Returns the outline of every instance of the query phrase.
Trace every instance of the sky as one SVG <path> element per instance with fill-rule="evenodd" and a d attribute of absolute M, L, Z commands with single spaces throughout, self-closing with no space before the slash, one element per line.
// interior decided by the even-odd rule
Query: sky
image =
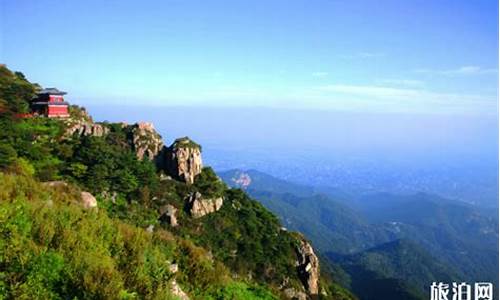
<path fill-rule="evenodd" d="M 425 1 L 412 0 L 318 1 L 281 0 L 243 1 L 196 1 L 182 0 L 160 1 L 115 1 L 0 0 L 0 61 L 12 69 L 22 71 L 31 80 L 47 87 L 54 86 L 68 92 L 69 99 L 84 105 L 196 106 L 289 108 L 313 110 L 424 114 L 467 114 L 496 116 L 498 91 L 498 0 L 447 0 Z"/>
<path fill-rule="evenodd" d="M 259 0 L 198 0 L 88 0 L 84 1 L 42 0 L 0 0 L 0 61 L 13 70 L 22 71 L 28 79 L 45 87 L 56 87 L 67 92 L 66 101 L 86 107 L 96 121 L 153 122 L 167 145 L 179 136 L 188 136 L 203 145 L 204 161 L 218 169 L 238 167 L 257 169 L 308 184 L 342 184 L 340 177 L 365 186 L 389 182 L 390 187 L 409 186 L 471 201 L 478 195 L 498 204 L 498 0 Z"/>

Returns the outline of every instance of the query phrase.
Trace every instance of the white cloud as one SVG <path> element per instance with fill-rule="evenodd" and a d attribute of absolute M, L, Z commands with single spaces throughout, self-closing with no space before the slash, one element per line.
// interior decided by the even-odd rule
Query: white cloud
<path fill-rule="evenodd" d="M 480 68 L 481 67 L 475 66 L 464 66 L 454 70 L 450 70 L 445 73 L 456 74 L 475 74 L 480 73 L 485 71 Z"/>
<path fill-rule="evenodd" d="M 367 52 L 362 52 L 357 55 L 360 57 L 364 58 L 381 57 L 385 55 L 383 53 Z"/>
<path fill-rule="evenodd" d="M 499 71 L 496 69 L 485 69 L 478 66 L 464 66 L 454 69 L 442 70 L 422 69 L 418 69 L 414 71 L 418 73 L 435 74 L 452 76 L 457 75 L 477 75 L 497 73 Z"/>
<path fill-rule="evenodd" d="M 359 52 L 357 53 L 345 55 L 341 55 L 340 57 L 346 59 L 364 59 L 377 58 L 385 56 L 385 54 L 384 53 L 376 52 Z"/>
<path fill-rule="evenodd" d="M 214 87 L 202 93 L 203 97 L 212 97 L 224 99 L 225 98 L 238 98 L 259 97 L 263 97 L 267 96 L 266 91 L 255 88 L 250 87 L 232 86 L 217 86 L 219 87 Z"/>
<path fill-rule="evenodd" d="M 341 85 L 336 84 L 316 87 L 316 91 L 321 92 L 317 95 L 324 99 L 346 99 L 350 99 L 351 103 L 361 102 L 368 107 L 379 104 L 385 108 L 398 110 L 412 107 L 419 110 L 426 111 L 455 111 L 466 112 L 479 111 L 483 112 L 492 111 L 496 111 L 496 95 L 490 95 L 464 94 L 444 93 L 431 91 L 424 89 L 397 88 L 368 85 Z"/>
<path fill-rule="evenodd" d="M 424 87 L 402 85 L 398 86 L 383 85 L 377 82 L 374 84 L 359 85 L 351 84 L 320 84 L 312 86 L 307 84 L 282 87 L 245 85 L 229 85 L 211 86 L 204 89 L 194 89 L 187 92 L 182 90 L 164 97 L 163 101 L 183 105 L 187 104 L 215 106 L 242 107 L 264 107 L 310 109 L 314 108 L 324 109 L 373 112 L 420 113 L 438 113 L 491 114 L 497 111 L 497 99 L 495 94 L 468 94 L 450 93 L 433 91 Z"/>
<path fill-rule="evenodd" d="M 385 98 L 403 98 L 414 97 L 418 95 L 420 91 L 414 89 L 386 87 L 366 85 L 327 85 L 318 88 L 319 90 L 327 92 L 333 92 L 337 93 L 353 95 L 366 97 Z"/>
<path fill-rule="evenodd" d="M 325 77 L 329 75 L 329 73 L 327 72 L 314 72 L 313 71 L 312 76 L 317 77 Z"/>
<path fill-rule="evenodd" d="M 425 85 L 424 81 L 419 80 L 409 79 L 383 79 L 375 81 L 378 83 L 388 85 L 404 86 L 409 87 L 421 87 Z"/>

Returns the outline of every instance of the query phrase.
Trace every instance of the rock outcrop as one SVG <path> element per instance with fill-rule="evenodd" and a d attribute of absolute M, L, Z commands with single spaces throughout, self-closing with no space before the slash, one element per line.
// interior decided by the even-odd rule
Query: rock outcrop
<path fill-rule="evenodd" d="M 131 146 L 137 155 L 138 159 L 142 159 L 146 158 L 153 161 L 159 170 L 163 170 L 168 175 L 177 180 L 180 180 L 190 184 L 194 183 L 195 176 L 200 174 L 203 167 L 201 155 L 201 147 L 187 137 L 179 138 L 169 147 L 165 147 L 163 143 L 162 138 L 156 131 L 151 123 L 142 122 L 131 125 L 129 138 Z"/>
<path fill-rule="evenodd" d="M 72 191 L 75 197 L 72 202 L 79 205 L 86 209 L 93 209 L 93 208 L 97 209 L 97 201 L 95 197 L 91 193 L 84 191 L 79 192 L 77 188 L 76 192 L 74 187 L 63 181 L 51 181 L 47 182 L 43 182 L 42 184 L 47 187 L 66 190 L 66 192 Z M 78 192 L 81 198 L 78 200 Z"/>
<path fill-rule="evenodd" d="M 168 204 L 163 206 L 159 209 L 160 216 L 160 220 L 166 222 L 171 226 L 174 227 L 178 225 L 176 214 L 177 210 L 173 205 Z"/>
<path fill-rule="evenodd" d="M 67 124 L 69 125 L 66 127 L 65 136 L 73 136 L 75 133 L 79 136 L 103 136 L 107 134 L 109 130 L 106 126 L 102 124 L 85 121 L 73 121 Z"/>
<path fill-rule="evenodd" d="M 140 122 L 130 125 L 123 123 L 119 123 L 122 128 L 127 132 L 127 137 L 128 143 L 137 156 L 137 158 L 141 160 L 145 158 L 152 160 L 157 159 L 163 148 L 164 148 L 162 138 L 155 129 L 152 123 L 144 122 Z M 111 130 L 106 125 L 99 123 L 95 123 L 89 120 L 83 118 L 78 120 L 73 119 L 69 119 L 66 124 L 65 136 L 70 137 L 74 135 L 83 136 L 94 136 L 99 137 L 107 135 Z"/>
<path fill-rule="evenodd" d="M 179 268 L 178 264 L 174 263 L 170 263 L 169 266 L 169 272 L 173 274 L 177 273 Z"/>
<path fill-rule="evenodd" d="M 248 174 L 244 172 L 239 172 L 231 179 L 234 183 L 234 184 L 244 190 L 248 188 L 252 182 L 252 179 L 249 174 Z"/>
<path fill-rule="evenodd" d="M 130 143 L 132 148 L 135 152 L 139 160 L 146 158 L 150 160 L 156 160 L 163 148 L 163 144 L 162 137 L 157 132 L 154 127 L 152 123 L 144 122 L 140 122 L 130 126 Z"/>
<path fill-rule="evenodd" d="M 203 166 L 201 156 L 201 147 L 187 137 L 184 137 L 176 140 L 170 147 L 164 149 L 164 164 L 166 172 L 173 177 L 178 180 L 184 181 L 188 184 L 193 184 L 196 176 L 201 173 Z"/>
<path fill-rule="evenodd" d="M 319 292 L 319 280 L 320 276 L 319 265 L 319 259 L 315 254 L 311 245 L 302 237 L 299 244 L 296 248 L 297 258 L 297 265 L 299 276 L 307 292 L 311 295 L 317 295 Z"/>
<path fill-rule="evenodd" d="M 183 300 L 188 300 L 190 299 L 188 295 L 184 292 L 176 281 L 175 278 L 173 281 L 172 279 L 170 290 L 173 295 L 178 299 Z"/>
<path fill-rule="evenodd" d="M 89 209 L 93 208 L 97 208 L 97 200 L 91 193 L 83 191 L 81 193 L 81 203 L 84 208 Z"/>
<path fill-rule="evenodd" d="M 284 293 L 287 299 L 296 300 L 308 300 L 308 297 L 306 293 L 302 291 L 297 290 L 292 288 L 288 288 L 284 290 Z"/>
<path fill-rule="evenodd" d="M 210 199 L 206 199 L 198 192 L 191 194 L 187 200 L 188 209 L 190 214 L 193 218 L 199 218 L 203 216 L 217 211 L 222 207 L 223 203 L 223 198 L 221 197 Z"/>
<path fill-rule="evenodd" d="M 161 136 L 155 129 L 152 123 L 144 122 L 141 122 L 131 125 L 120 123 L 121 128 L 127 133 L 127 142 L 136 155 L 139 160 L 146 159 L 153 161 L 158 169 L 164 171 L 166 175 L 170 176 L 175 179 L 183 181 L 189 184 L 194 183 L 195 176 L 200 174 L 203 167 L 201 155 L 201 147 L 187 137 L 179 138 L 169 147 L 165 147 Z M 68 119 L 66 123 L 65 137 L 71 137 L 75 135 L 82 136 L 94 136 L 99 137 L 107 135 L 110 131 L 110 127 L 105 124 L 95 123 L 89 118 L 82 117 L 78 119 Z"/>

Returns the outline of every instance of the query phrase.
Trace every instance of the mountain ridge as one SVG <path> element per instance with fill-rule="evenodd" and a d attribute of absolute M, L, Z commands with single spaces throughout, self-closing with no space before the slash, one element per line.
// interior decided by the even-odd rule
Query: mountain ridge
<path fill-rule="evenodd" d="M 394 279 L 394 287 L 407 286 L 407 290 L 421 298 L 425 290 L 421 283 L 423 278 L 429 279 L 429 271 L 414 264 L 415 271 L 421 272 L 422 278 L 415 280 L 408 277 L 391 278 L 384 270 L 380 274 L 375 270 L 370 271 L 360 262 L 356 267 L 350 266 L 350 270 L 346 270 L 342 263 L 347 257 L 361 259 L 363 255 L 370 255 L 379 246 L 392 243 L 398 240 L 410 240 L 420 247 L 411 255 L 418 256 L 427 261 L 446 265 L 450 272 L 447 278 L 453 278 L 465 281 L 481 280 L 495 282 L 498 250 L 494 244 L 498 240 L 497 221 L 468 204 L 423 193 L 403 196 L 388 194 L 375 194 L 353 199 L 343 198 L 337 201 L 338 190 L 331 196 L 324 192 L 329 189 L 318 190 L 306 186 L 301 191 L 301 185 L 292 182 L 287 188 L 286 181 L 255 171 L 230 170 L 218 173 L 229 185 L 238 186 L 234 179 L 245 173 L 248 180 L 259 185 L 246 185 L 245 190 L 282 218 L 283 222 L 292 229 L 299 230 L 307 234 L 319 251 L 319 255 L 327 260 L 338 278 L 346 287 L 350 287 L 349 277 L 355 278 L 360 274 L 371 274 L 368 278 L 385 278 Z M 377 266 L 382 269 L 390 268 L 391 251 L 379 251 L 378 255 L 387 262 L 387 266 Z M 366 279 L 358 280 L 365 287 L 374 283 Z M 352 290 L 356 293 L 363 292 L 363 288 L 357 286 Z M 388 282 L 384 279 L 385 290 L 382 294 L 387 295 Z M 433 268 L 432 271 L 440 274 L 440 268 Z M 280 186 L 279 190 L 274 189 L 275 185 Z M 359 297 L 367 297 L 364 293 Z"/>

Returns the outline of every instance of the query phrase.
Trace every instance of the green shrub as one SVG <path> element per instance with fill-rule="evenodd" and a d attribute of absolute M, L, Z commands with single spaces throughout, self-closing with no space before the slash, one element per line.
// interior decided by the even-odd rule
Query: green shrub
<path fill-rule="evenodd" d="M 11 165 L 15 160 L 17 157 L 17 153 L 16 151 L 11 145 L 7 144 L 0 144 L 0 169 L 4 169 Z"/>
<path fill-rule="evenodd" d="M 199 299 L 276 299 L 265 288 L 234 281 L 226 267 L 209 253 L 189 240 L 177 238 L 167 231 L 159 229 L 151 233 L 140 227 L 130 225 L 137 217 L 123 198 L 118 197 L 116 205 L 126 206 L 125 216 L 109 217 L 118 213 L 107 208 L 98 210 L 85 210 L 77 204 L 80 190 L 70 185 L 47 186 L 41 184 L 26 174 L 19 175 L 0 173 L 0 298 L 33 299 L 139 299 L 174 299 L 170 291 L 170 283 L 174 275 L 170 272 L 170 264 L 176 262 L 179 266 L 179 271 L 175 276 L 186 292 Z M 141 210 L 138 203 L 136 209 Z"/>
<path fill-rule="evenodd" d="M 232 283 L 222 288 L 217 291 L 214 298 L 218 300 L 228 299 L 241 300 L 278 300 L 275 296 L 266 289 L 258 286 L 250 286 L 244 283 Z"/>
<path fill-rule="evenodd" d="M 215 173 L 211 167 L 203 167 L 202 172 L 195 177 L 194 185 L 199 192 L 203 195 L 208 198 L 213 198 L 222 197 L 226 189 L 226 185 L 222 181 Z"/>

